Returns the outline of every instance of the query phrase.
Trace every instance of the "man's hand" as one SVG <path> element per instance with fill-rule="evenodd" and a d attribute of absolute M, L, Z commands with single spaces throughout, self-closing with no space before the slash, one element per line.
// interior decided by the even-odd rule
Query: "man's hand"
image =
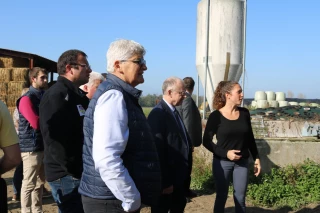
<path fill-rule="evenodd" d="M 227 158 L 232 161 L 236 161 L 240 160 L 242 156 L 237 154 L 238 153 L 242 152 L 239 150 L 229 150 L 227 153 Z"/>
<path fill-rule="evenodd" d="M 163 189 L 162 194 L 171 194 L 173 191 L 173 185 L 170 186 L 170 187 Z"/>

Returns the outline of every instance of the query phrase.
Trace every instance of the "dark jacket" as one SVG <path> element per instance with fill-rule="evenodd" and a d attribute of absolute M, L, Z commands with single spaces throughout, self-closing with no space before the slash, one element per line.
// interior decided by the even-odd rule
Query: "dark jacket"
<path fill-rule="evenodd" d="M 163 189 L 173 185 L 173 187 L 183 187 L 184 183 L 189 175 L 189 157 L 191 156 L 192 146 L 190 140 L 187 133 L 189 144 L 186 144 L 185 140 L 183 140 L 184 137 L 177 124 L 173 114 L 171 110 L 167 104 L 162 99 L 159 104 L 152 110 L 148 117 L 148 122 L 156 139 L 156 144 L 161 166 L 162 178 L 162 187 Z"/>
<path fill-rule="evenodd" d="M 122 155 L 123 163 L 127 169 L 141 195 L 141 199 L 144 204 L 154 204 L 155 198 L 161 193 L 160 170 L 159 160 L 157 154 L 155 143 L 152 133 L 145 116 L 138 102 L 141 92 L 131 86 L 112 74 L 109 74 L 106 81 L 99 86 L 90 103 L 84 119 L 84 130 L 85 142 L 83 148 L 83 157 L 84 169 L 79 189 L 79 193 L 92 198 L 101 199 L 116 199 L 110 190 L 101 178 L 100 173 L 95 170 L 94 162 L 92 154 L 92 143 L 94 124 L 93 116 L 94 114 L 96 103 L 100 96 L 110 89 L 114 89 L 122 92 L 126 105 L 128 116 L 129 138 L 125 150 Z"/>
<path fill-rule="evenodd" d="M 21 152 L 32 152 L 43 151 L 44 149 L 42 136 L 40 130 L 33 129 L 31 126 L 29 121 L 21 114 L 19 110 L 19 113 L 19 144 Z M 29 97 L 30 100 L 32 104 L 32 106 L 36 114 L 39 115 L 39 106 L 43 93 L 43 91 L 38 90 L 31 86 L 29 89 L 29 91 L 19 98 L 16 104 L 18 110 L 19 108 L 19 106 L 21 98 L 25 96 Z"/>
<path fill-rule="evenodd" d="M 80 179 L 83 170 L 82 163 L 83 130 L 83 121 L 85 110 L 87 109 L 89 101 L 84 92 L 78 88 L 69 80 L 59 75 L 56 85 L 55 83 L 44 95 L 40 104 L 40 127 L 44 142 L 44 165 L 47 181 L 53 181 L 65 176 L 70 175 L 76 178 Z"/>
<path fill-rule="evenodd" d="M 186 93 L 186 96 L 182 103 L 182 105 L 176 107 L 183 121 L 189 135 L 191 139 L 191 141 L 194 147 L 197 147 L 201 145 L 202 141 L 202 123 L 200 113 L 194 101 L 189 93 Z"/>

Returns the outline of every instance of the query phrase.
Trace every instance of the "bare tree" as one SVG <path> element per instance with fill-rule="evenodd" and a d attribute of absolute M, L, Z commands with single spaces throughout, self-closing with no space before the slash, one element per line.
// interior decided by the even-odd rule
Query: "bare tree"
<path fill-rule="evenodd" d="M 294 94 L 290 89 L 287 93 L 287 98 L 293 98 L 294 96 Z"/>
<path fill-rule="evenodd" d="M 299 93 L 298 96 L 299 99 L 305 99 L 306 97 L 307 96 L 301 93 Z"/>

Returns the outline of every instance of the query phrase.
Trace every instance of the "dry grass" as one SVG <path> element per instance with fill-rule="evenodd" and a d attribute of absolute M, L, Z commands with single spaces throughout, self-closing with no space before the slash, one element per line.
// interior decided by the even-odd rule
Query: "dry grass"
<path fill-rule="evenodd" d="M 5 103 L 3 104 L 6 104 L 6 95 L 0 95 L 0 100 Z"/>
<path fill-rule="evenodd" d="M 3 96 L 1 95 L 6 95 L 7 93 L 7 88 L 8 86 L 6 82 L 0 82 L 0 95 Z"/>
<path fill-rule="evenodd" d="M 28 72 L 29 68 L 13 68 L 11 75 L 12 79 L 12 81 L 24 81 L 28 79 Z"/>
<path fill-rule="evenodd" d="M 21 95 L 21 92 L 25 83 L 24 81 L 18 81 L 16 82 L 9 82 L 8 85 L 7 94 L 14 95 Z"/>
<path fill-rule="evenodd" d="M 0 82 L 7 82 L 11 81 L 11 75 L 12 69 L 10 68 L 0 68 Z"/>
<path fill-rule="evenodd" d="M 10 111 L 11 116 L 13 116 L 14 111 L 16 107 L 8 107 L 9 113 Z"/>
<path fill-rule="evenodd" d="M 8 97 L 7 95 L 6 102 L 7 106 L 10 107 L 16 107 L 16 101 L 22 96 L 18 95 L 9 95 Z"/>
<path fill-rule="evenodd" d="M 22 67 L 29 67 L 29 60 L 24 58 L 10 57 L 0 57 L 0 66 L 1 68 L 5 68 Z"/>

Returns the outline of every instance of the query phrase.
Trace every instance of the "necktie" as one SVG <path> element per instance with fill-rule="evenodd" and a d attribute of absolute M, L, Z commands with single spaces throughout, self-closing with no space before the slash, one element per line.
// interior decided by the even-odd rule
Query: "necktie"
<path fill-rule="evenodd" d="M 185 130 L 182 124 L 182 120 L 180 119 L 180 115 L 179 115 L 177 110 L 175 108 L 174 113 L 174 115 L 179 128 L 184 137 L 185 138 L 183 138 L 187 146 L 188 146 L 188 142 Z"/>

